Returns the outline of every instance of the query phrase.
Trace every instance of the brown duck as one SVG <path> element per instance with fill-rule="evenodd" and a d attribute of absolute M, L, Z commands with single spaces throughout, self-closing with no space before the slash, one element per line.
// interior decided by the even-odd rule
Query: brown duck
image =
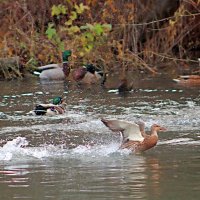
<path fill-rule="evenodd" d="M 131 150 L 134 152 L 142 152 L 147 150 L 153 147 L 157 144 L 158 138 L 157 132 L 160 131 L 165 131 L 166 129 L 156 124 L 153 124 L 151 127 L 151 131 L 150 135 L 145 133 L 144 128 L 144 124 L 143 122 L 138 124 L 121 120 L 113 120 L 101 119 L 102 122 L 111 130 L 115 132 L 121 132 L 123 137 L 123 139 L 122 143 L 120 147 L 121 149 L 125 149 L 126 148 Z"/>
<path fill-rule="evenodd" d="M 200 75 L 183 75 L 185 76 L 180 76 L 176 79 L 173 79 L 173 81 L 174 81 L 181 85 L 195 86 L 198 85 L 199 87 L 200 83 Z"/>

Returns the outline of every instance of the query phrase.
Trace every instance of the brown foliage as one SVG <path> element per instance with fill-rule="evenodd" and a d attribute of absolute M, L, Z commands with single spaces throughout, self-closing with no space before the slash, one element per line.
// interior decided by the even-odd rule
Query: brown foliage
<path fill-rule="evenodd" d="M 157 71 L 157 66 L 162 65 L 163 62 L 173 61 L 177 65 L 183 62 L 197 64 L 196 60 L 200 56 L 199 51 L 200 45 L 199 41 L 200 35 L 199 25 L 200 21 L 200 4 L 198 0 L 179 1 L 163 0 L 90 0 L 84 1 L 74 0 L 70 2 L 81 2 L 89 6 L 90 10 L 88 11 L 75 22 L 78 24 L 93 23 L 95 22 L 112 24 L 113 29 L 108 38 L 107 43 L 97 47 L 83 59 L 89 62 L 96 63 L 106 66 L 106 70 L 121 70 L 125 73 L 126 69 L 144 69 L 153 73 Z M 60 53 L 57 47 L 50 41 L 46 38 L 45 33 L 48 23 L 52 21 L 56 24 L 59 30 L 59 25 L 66 20 L 65 16 L 60 17 L 59 19 L 51 16 L 51 6 L 60 4 L 64 2 L 63 0 L 19 0 L 15 1 L 9 0 L 5 0 L 0 5 L 0 28 L 0 57 L 5 57 L 20 56 L 20 64 L 24 67 L 29 67 L 33 65 L 40 65 L 55 62 L 61 62 Z M 77 47 L 72 37 L 62 34 L 61 39 L 65 41 L 65 46 L 72 49 L 76 53 Z M 82 58 L 76 58 L 75 64 L 79 59 L 81 63 Z"/>

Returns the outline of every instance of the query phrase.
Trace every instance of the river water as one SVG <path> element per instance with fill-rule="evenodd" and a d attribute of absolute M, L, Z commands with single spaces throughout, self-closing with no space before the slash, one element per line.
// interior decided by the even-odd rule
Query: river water
<path fill-rule="evenodd" d="M 0 82 L 0 200 L 20 199 L 29 199 L 42 200 L 49 199 L 60 200 L 71 199 L 75 200 L 118 199 L 142 199 L 154 200 L 158 199 L 167 200 L 171 199 L 178 200 L 199 199 L 200 193 L 200 92 L 198 87 L 191 88 L 178 86 L 170 80 L 163 78 L 141 80 L 134 83 L 134 90 L 123 96 L 113 90 L 99 87 L 80 86 L 65 82 L 54 81 L 50 82 L 41 82 L 33 78 L 19 81 Z M 126 150 L 118 150 L 121 140 L 120 135 L 113 133 L 99 121 L 102 117 L 136 121 L 141 120 L 145 121 L 147 131 L 153 123 L 165 126 L 168 130 L 159 134 L 159 141 L 157 146 L 141 154 L 134 154 Z M 46 102 L 58 95 L 65 98 L 67 112 L 63 115 L 50 117 L 32 116 L 27 114 L 36 104 Z"/>

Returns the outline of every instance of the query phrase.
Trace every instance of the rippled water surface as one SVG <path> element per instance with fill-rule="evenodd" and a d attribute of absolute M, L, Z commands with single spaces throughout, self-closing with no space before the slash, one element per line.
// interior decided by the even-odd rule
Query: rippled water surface
<path fill-rule="evenodd" d="M 198 87 L 191 88 L 181 87 L 166 79 L 161 78 L 153 80 L 149 79 L 135 82 L 134 90 L 124 96 L 119 94 L 110 88 L 78 86 L 73 84 L 61 82 L 40 82 L 36 79 L 25 80 L 21 81 L 0 82 L 0 200 L 21 199 L 34 199 L 38 200 L 51 199 L 61 200 L 68 199 L 80 200 L 97 199 L 167 199 L 183 199 L 199 199 L 200 193 L 200 104 L 200 92 Z M 99 121 L 103 117 L 121 119 L 131 121 L 144 120 L 148 131 L 153 122 L 167 127 L 167 131 L 159 134 L 159 141 L 156 147 L 142 154 L 134 154 L 126 150 L 119 150 L 121 138 L 119 134 L 114 134 Z M 49 117 L 38 117 L 27 114 L 38 103 L 47 102 L 57 95 L 65 97 L 67 111 L 65 115 Z"/>

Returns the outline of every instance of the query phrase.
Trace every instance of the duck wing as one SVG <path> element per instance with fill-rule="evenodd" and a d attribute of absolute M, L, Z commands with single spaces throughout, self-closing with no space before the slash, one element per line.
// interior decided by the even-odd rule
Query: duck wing
<path fill-rule="evenodd" d="M 44 108 L 48 108 L 56 106 L 55 105 L 51 103 L 47 103 L 49 104 L 38 104 L 44 107 Z"/>
<path fill-rule="evenodd" d="M 140 130 L 140 129 L 139 125 L 132 122 L 129 122 L 121 120 L 113 120 L 101 119 L 102 122 L 111 130 L 115 132 L 118 131 L 122 132 L 123 138 L 123 140 L 128 139 L 134 141 L 138 141 L 142 142 L 144 139 Z"/>
<path fill-rule="evenodd" d="M 62 65 L 60 64 L 50 64 L 46 65 L 38 67 L 38 70 L 42 70 L 40 71 L 45 70 L 52 69 L 60 67 L 62 67 Z"/>

